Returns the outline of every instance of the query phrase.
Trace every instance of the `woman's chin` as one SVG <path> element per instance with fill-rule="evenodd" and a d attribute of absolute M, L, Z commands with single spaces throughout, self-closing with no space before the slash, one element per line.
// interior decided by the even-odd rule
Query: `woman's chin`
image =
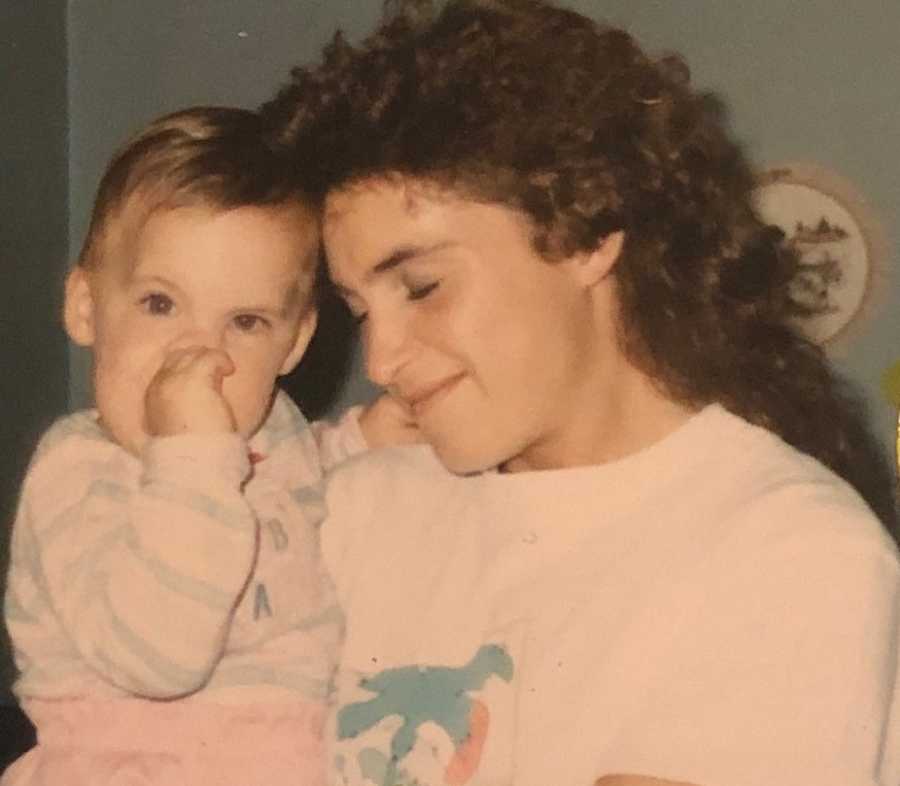
<path fill-rule="evenodd" d="M 493 469 L 506 460 L 504 453 L 495 447 L 492 450 L 490 446 L 454 439 L 443 439 L 426 435 L 426 441 L 430 444 L 436 455 L 446 469 L 455 474 L 462 475 L 469 475 Z"/>

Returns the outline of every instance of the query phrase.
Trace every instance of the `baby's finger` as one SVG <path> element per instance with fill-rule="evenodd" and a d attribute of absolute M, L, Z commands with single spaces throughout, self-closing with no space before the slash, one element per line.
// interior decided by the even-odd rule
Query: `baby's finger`
<path fill-rule="evenodd" d="M 234 365 L 229 355 L 222 350 L 199 346 L 194 346 L 173 350 L 167 355 L 160 370 L 172 374 L 184 373 L 195 374 L 201 376 L 216 377 L 226 376 L 234 372 Z"/>
<path fill-rule="evenodd" d="M 182 372 L 191 366 L 199 355 L 207 350 L 205 348 L 197 346 L 177 348 L 167 353 L 159 369 L 160 372 L 170 374 Z"/>
<path fill-rule="evenodd" d="M 194 357 L 191 366 L 191 371 L 209 379 L 216 387 L 220 386 L 223 378 L 234 373 L 235 369 L 234 363 L 228 354 L 222 350 L 216 349 L 204 349 L 206 350 Z"/>

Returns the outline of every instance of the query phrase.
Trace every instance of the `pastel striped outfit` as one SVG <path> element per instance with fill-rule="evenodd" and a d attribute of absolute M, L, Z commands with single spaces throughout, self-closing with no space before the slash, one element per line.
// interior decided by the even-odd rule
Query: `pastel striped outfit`
<path fill-rule="evenodd" d="M 342 633 L 342 617 L 319 559 L 318 526 L 325 514 L 319 489 L 324 469 L 365 448 L 355 410 L 334 426 L 308 423 L 286 395 L 279 392 L 265 424 L 249 443 L 236 434 L 174 436 L 152 439 L 139 460 L 108 439 L 90 410 L 57 421 L 41 441 L 25 482 L 13 535 L 5 614 L 20 675 L 13 690 L 38 729 L 38 745 L 6 771 L 2 786 L 125 786 L 240 786 L 323 783 L 322 728 L 325 701 Z"/>

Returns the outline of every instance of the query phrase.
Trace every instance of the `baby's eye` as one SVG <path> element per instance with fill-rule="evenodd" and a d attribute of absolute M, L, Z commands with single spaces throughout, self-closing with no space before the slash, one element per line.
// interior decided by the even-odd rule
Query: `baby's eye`
<path fill-rule="evenodd" d="M 249 333 L 259 332 L 270 324 L 261 316 L 253 314 L 239 314 L 233 318 L 234 325 L 242 332 Z"/>
<path fill-rule="evenodd" d="M 423 299 L 435 290 L 436 290 L 440 282 L 436 281 L 425 284 L 407 284 L 407 298 L 414 301 Z"/>
<path fill-rule="evenodd" d="M 174 307 L 174 302 L 169 296 L 162 293 L 149 293 L 140 300 L 140 303 L 147 313 L 156 316 L 164 316 L 169 315 Z"/>

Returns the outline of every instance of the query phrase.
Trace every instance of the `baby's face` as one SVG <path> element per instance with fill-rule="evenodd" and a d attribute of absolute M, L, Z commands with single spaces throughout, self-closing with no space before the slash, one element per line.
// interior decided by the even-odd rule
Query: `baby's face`
<path fill-rule="evenodd" d="M 317 217 L 305 206 L 293 204 L 275 207 L 243 207 L 225 211 L 193 206 L 155 211 L 136 231 L 127 231 L 127 213 L 113 222 L 102 242 L 103 256 L 89 272 L 76 267 L 67 286 L 67 326 L 74 341 L 93 348 L 95 397 L 102 424 L 119 444 L 137 455 L 148 437 L 145 419 L 145 395 L 149 384 L 170 352 L 188 347 L 210 347 L 227 352 L 236 370 L 222 380 L 222 394 L 230 406 L 239 432 L 247 438 L 259 428 L 268 410 L 277 376 L 288 372 L 301 358 L 315 323 L 312 293 L 318 243 Z"/>

